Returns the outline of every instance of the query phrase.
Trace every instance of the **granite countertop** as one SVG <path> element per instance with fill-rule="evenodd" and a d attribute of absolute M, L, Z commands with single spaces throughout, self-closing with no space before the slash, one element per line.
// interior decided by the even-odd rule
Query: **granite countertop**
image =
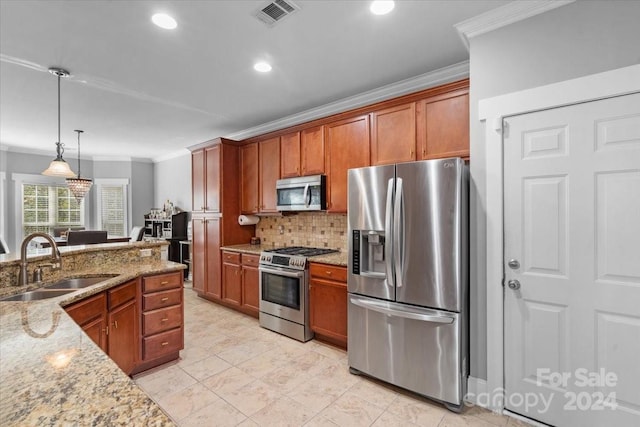
<path fill-rule="evenodd" d="M 104 274 L 119 274 L 100 283 L 55 298 L 29 302 L 0 302 L 0 417 L 0 426 L 48 425 L 96 425 L 161 426 L 174 425 L 170 418 L 97 346 L 67 314 L 62 307 L 142 275 L 179 271 L 183 269 L 184 265 L 168 261 L 155 260 L 143 265 L 113 265 L 97 264 L 73 272 L 73 277 Z"/>
<path fill-rule="evenodd" d="M 309 262 L 320 263 L 347 267 L 347 253 L 341 251 L 324 255 L 309 257 Z M 273 246 L 261 245 L 239 244 L 241 245 L 235 245 L 225 246 L 221 248 L 222 250 L 259 255 L 263 251 L 273 249 Z"/>

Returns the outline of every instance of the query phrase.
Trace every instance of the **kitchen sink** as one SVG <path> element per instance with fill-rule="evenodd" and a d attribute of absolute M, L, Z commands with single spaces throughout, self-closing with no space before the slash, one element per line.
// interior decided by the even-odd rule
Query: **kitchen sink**
<path fill-rule="evenodd" d="M 84 277 L 80 277 L 63 279 L 53 284 L 45 287 L 47 289 L 80 289 L 105 281 L 118 275 L 114 274 L 112 275 L 104 275 Z"/>
<path fill-rule="evenodd" d="M 38 289 L 40 290 L 31 291 L 22 293 L 8 297 L 0 299 L 0 301 L 34 301 L 52 298 L 67 294 L 74 291 L 71 289 L 58 289 L 54 290 Z"/>

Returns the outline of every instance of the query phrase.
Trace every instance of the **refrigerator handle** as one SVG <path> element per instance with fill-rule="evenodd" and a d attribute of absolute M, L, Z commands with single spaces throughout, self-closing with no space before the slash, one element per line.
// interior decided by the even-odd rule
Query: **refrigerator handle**
<path fill-rule="evenodd" d="M 386 279 L 385 283 L 391 287 L 395 287 L 395 280 L 392 262 L 393 252 L 393 232 L 392 227 L 393 221 L 392 217 L 393 213 L 393 200 L 394 178 L 388 180 L 386 204 L 385 223 L 385 249 Z"/>
<path fill-rule="evenodd" d="M 402 178 L 396 178 L 396 192 L 393 213 L 393 241 L 394 249 L 393 253 L 395 273 L 396 275 L 395 280 L 397 288 L 403 287 L 403 283 L 402 279 L 403 275 L 403 260 L 404 236 L 403 199 L 403 182 Z"/>
<path fill-rule="evenodd" d="M 395 309 L 372 302 L 354 298 L 350 298 L 351 303 L 357 306 L 391 316 L 436 323 L 446 324 L 450 324 L 454 322 L 454 318 L 446 316 L 434 315 L 417 313 L 409 311 Z"/>

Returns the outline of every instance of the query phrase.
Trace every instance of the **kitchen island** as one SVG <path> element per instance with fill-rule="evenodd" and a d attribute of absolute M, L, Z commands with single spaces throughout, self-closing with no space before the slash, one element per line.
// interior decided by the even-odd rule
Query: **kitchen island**
<path fill-rule="evenodd" d="M 65 277 L 117 274 L 97 284 L 56 297 L 39 301 L 23 302 L 0 301 L 0 426 L 45 425 L 108 425 L 157 426 L 174 425 L 171 420 L 83 331 L 62 308 L 141 276 L 180 271 L 185 267 L 181 264 L 161 260 L 161 247 L 167 243 L 136 243 L 117 243 L 74 248 L 62 253 L 63 268 L 48 275 L 43 283 L 21 287 L 15 286 L 13 275 L 19 263 L 15 256 L 3 255 L 0 261 L 0 282 L 2 294 L 20 293 Z M 47 260 L 48 256 L 38 254 L 28 259 L 30 267 Z"/>

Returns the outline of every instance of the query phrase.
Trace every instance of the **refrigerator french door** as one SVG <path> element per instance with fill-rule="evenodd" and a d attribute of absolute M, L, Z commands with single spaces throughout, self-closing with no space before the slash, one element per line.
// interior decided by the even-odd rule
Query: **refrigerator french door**
<path fill-rule="evenodd" d="M 348 289 L 348 357 L 351 370 L 372 376 L 442 402 L 452 410 L 460 410 L 465 392 L 468 368 L 468 309 L 467 305 L 468 283 L 468 172 L 461 158 L 452 158 L 355 169 L 348 171 L 348 228 L 349 232 Z"/>

